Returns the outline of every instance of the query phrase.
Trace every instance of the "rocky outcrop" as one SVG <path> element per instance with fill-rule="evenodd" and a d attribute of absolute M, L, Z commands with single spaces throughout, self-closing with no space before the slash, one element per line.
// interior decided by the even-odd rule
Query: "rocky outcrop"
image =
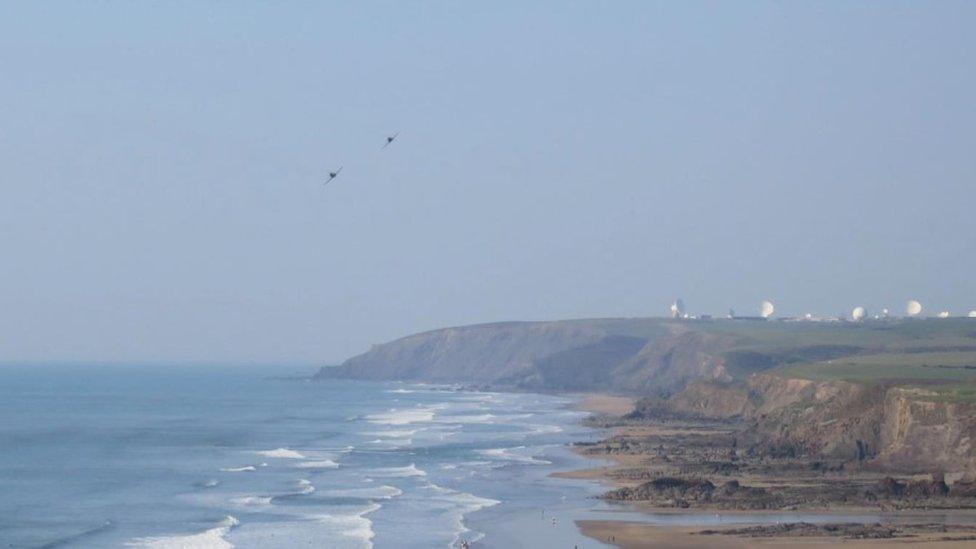
<path fill-rule="evenodd" d="M 608 500 L 623 501 L 649 501 L 661 503 L 667 502 L 676 507 L 689 507 L 691 503 L 697 503 L 710 502 L 717 488 L 710 481 L 702 479 L 689 479 L 669 477 L 663 477 L 632 487 L 625 487 L 605 493 L 603 498 Z"/>

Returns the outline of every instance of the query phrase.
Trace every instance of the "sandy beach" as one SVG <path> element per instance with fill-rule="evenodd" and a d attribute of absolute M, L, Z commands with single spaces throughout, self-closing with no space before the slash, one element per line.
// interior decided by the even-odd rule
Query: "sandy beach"
<path fill-rule="evenodd" d="M 701 535 L 702 528 L 660 526 L 621 521 L 588 520 L 576 522 L 583 534 L 589 537 L 622 548 L 642 549 L 647 548 L 702 549 L 716 548 L 735 549 L 757 547 L 772 549 L 802 549 L 841 545 L 848 549 L 868 549 L 909 545 L 913 548 L 926 549 L 959 549 L 976 547 L 976 540 L 971 533 L 953 533 L 922 535 L 901 539 L 846 539 L 834 537 L 805 538 L 795 537 L 786 537 L 759 539 L 738 537 L 729 535 Z"/>
<path fill-rule="evenodd" d="M 626 414 L 633 410 L 635 401 L 632 397 L 610 395 L 597 393 L 587 393 L 583 394 L 572 395 L 579 399 L 574 407 L 580 410 L 598 414 L 614 415 L 617 416 Z"/>

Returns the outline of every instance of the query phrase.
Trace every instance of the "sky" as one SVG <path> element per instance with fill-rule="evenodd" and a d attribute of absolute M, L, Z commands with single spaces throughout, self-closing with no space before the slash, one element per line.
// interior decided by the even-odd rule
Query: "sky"
<path fill-rule="evenodd" d="M 976 34 L 976 2 L 390 2 L 4 2 L 0 16 L 0 362 L 122 362 L 335 363 L 392 338 L 439 327 L 493 321 L 663 315 L 678 296 L 692 313 L 756 312 L 761 299 L 773 299 L 780 314 L 842 314 L 857 305 L 900 311 L 914 297 L 930 312 L 976 310 Z M 340 178 L 323 187 L 326 172 L 342 166 Z M 381 151 L 385 136 L 400 131 L 400 138 Z"/>

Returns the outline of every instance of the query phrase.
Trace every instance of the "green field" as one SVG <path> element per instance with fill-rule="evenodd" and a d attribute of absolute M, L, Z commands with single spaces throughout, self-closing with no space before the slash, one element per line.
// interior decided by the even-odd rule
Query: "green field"
<path fill-rule="evenodd" d="M 965 318 L 948 319 L 902 320 L 882 322 L 846 323 L 783 322 L 779 321 L 765 322 L 716 321 L 708 325 L 699 325 L 703 331 L 740 337 L 746 340 L 744 347 L 763 349 L 820 345 L 849 345 L 875 349 L 911 349 L 921 347 L 976 346 L 976 320 Z"/>
<path fill-rule="evenodd" d="M 885 354 L 857 356 L 829 361 L 785 367 L 783 372 L 792 377 L 819 380 L 837 379 L 856 382 L 893 381 L 956 381 L 965 382 L 976 380 L 976 353 L 927 353 L 929 357 L 940 356 L 938 360 L 919 360 L 915 355 L 896 354 Z"/>
<path fill-rule="evenodd" d="M 954 319 L 898 320 L 893 321 L 854 323 L 751 322 L 717 321 L 701 329 L 710 333 L 734 337 L 741 341 L 726 354 L 733 377 L 743 377 L 760 368 L 764 357 L 777 364 L 776 370 L 787 376 L 818 380 L 835 379 L 861 383 L 892 382 L 909 384 L 968 383 L 976 381 L 976 320 L 960 318 Z M 742 356 L 753 359 L 755 365 L 751 369 L 749 363 L 734 359 Z"/>

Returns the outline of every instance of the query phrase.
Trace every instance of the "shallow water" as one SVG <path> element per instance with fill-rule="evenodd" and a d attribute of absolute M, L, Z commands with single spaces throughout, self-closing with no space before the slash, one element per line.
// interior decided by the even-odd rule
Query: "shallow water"
<path fill-rule="evenodd" d="M 569 485 L 558 488 L 546 474 L 577 459 L 564 450 L 565 442 L 593 436 L 577 423 L 582 414 L 566 409 L 567 399 L 548 396 L 457 391 L 451 388 L 404 384 L 274 379 L 270 376 L 310 374 L 309 369 L 136 366 L 7 366 L 0 369 L 0 538 L 5 546 L 136 547 L 278 547 L 302 545 L 344 547 L 448 547 L 463 539 L 494 547 L 497 525 L 527 509 L 555 508 L 565 498 L 584 504 L 594 489 Z M 569 520 L 554 527 L 568 537 L 580 537 Z M 527 488 L 524 479 L 545 483 L 546 489 Z M 498 520 L 475 519 L 490 510 Z"/>

